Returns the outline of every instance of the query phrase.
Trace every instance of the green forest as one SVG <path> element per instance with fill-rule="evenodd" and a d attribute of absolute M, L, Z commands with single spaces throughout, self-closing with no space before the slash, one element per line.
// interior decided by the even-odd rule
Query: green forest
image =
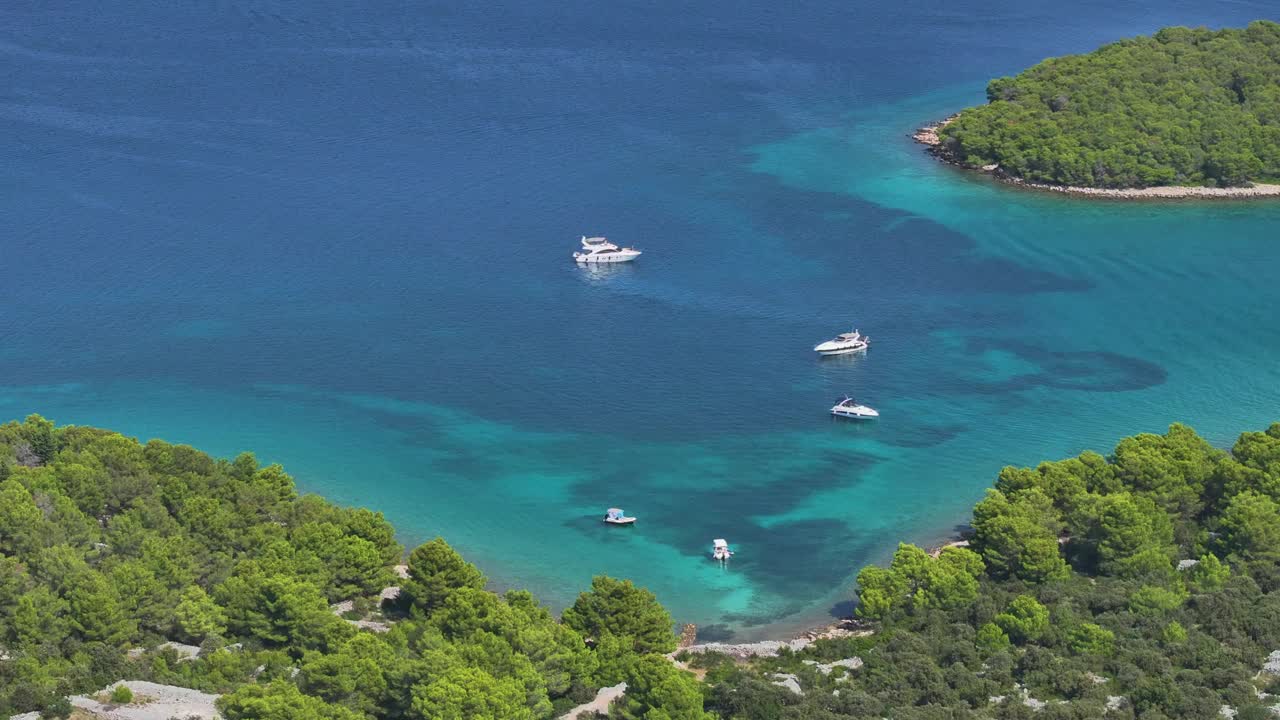
<path fill-rule="evenodd" d="M 120 679 L 149 680 L 222 694 L 218 707 L 227 720 L 379 719 L 530 720 L 558 717 L 602 688 L 626 681 L 627 693 L 609 709 L 613 720 L 915 719 L 1214 718 L 1225 704 L 1242 720 L 1268 718 L 1280 676 L 1259 671 L 1280 642 L 1280 428 L 1243 433 L 1228 452 L 1214 447 L 1185 426 L 1123 439 L 1107 457 L 1093 452 L 1031 468 L 1005 468 L 973 512 L 969 544 L 932 554 L 903 543 L 887 567 L 869 566 L 858 573 L 860 633 L 745 663 L 716 653 L 675 655 L 706 676 L 701 682 L 666 657 L 678 646 L 672 619 L 651 593 L 628 582 L 599 576 L 559 618 L 526 591 L 488 592 L 484 575 L 438 537 L 408 553 L 406 578 L 393 572 L 404 552 L 382 515 L 300 494 L 279 465 L 261 466 L 250 453 L 222 461 L 184 445 L 138 441 L 106 430 L 54 424 L 33 416 L 0 426 L 0 716 L 34 709 L 49 719 L 68 716 L 68 695 L 97 691 Z M 183 658 L 167 641 L 199 645 L 199 657 Z M 378 596 L 388 585 L 400 585 L 399 597 L 382 607 Z"/>
<path fill-rule="evenodd" d="M 1280 179 L 1280 23 L 1257 20 L 1244 29 L 1164 28 L 1151 36 L 1128 39 L 1103 46 L 1092 53 L 1047 59 L 1015 76 L 993 79 L 986 88 L 989 104 L 964 110 L 939 132 L 938 154 L 972 168 L 997 164 L 1002 174 L 1029 181 L 1082 187 L 1133 188 L 1168 185 L 1233 186 Z"/>
<path fill-rule="evenodd" d="M 438 538 L 417 548 L 408 555 L 408 579 L 398 579 L 392 569 L 404 556 L 391 527 L 378 512 L 337 507 L 314 495 L 297 495 L 293 480 L 277 465 L 262 467 L 250 453 L 219 461 L 188 446 L 146 442 L 90 427 L 60 427 L 36 416 L 0 426 L 0 717 L 32 709 L 51 719 L 69 714 L 68 695 L 96 691 L 120 679 L 148 680 L 222 694 L 218 708 L 227 720 L 352 720 L 372 718 L 414 718 L 436 720 L 530 720 L 555 716 L 594 696 L 597 688 L 626 680 L 634 689 L 616 709 L 618 718 L 705 718 L 697 680 L 660 656 L 676 648 L 672 619 L 651 594 L 628 583 L 599 576 L 559 621 L 528 592 L 488 593 L 484 575 Z M 381 589 L 399 584 L 399 602 L 382 612 L 376 604 Z M 184 661 L 165 641 L 200 645 L 199 658 Z M 371 618 L 391 625 L 388 632 L 361 630 L 347 620 Z M 331 604 L 353 601 L 347 618 L 333 613 Z M 130 648 L 152 648 L 139 656 Z"/>

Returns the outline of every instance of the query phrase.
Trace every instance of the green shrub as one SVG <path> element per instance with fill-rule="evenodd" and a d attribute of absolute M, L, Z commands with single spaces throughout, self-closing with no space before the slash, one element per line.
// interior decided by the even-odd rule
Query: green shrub
<path fill-rule="evenodd" d="M 111 702 L 115 704 L 128 704 L 132 702 L 134 697 L 132 690 L 126 686 L 121 684 L 114 687 L 111 693 Z"/>

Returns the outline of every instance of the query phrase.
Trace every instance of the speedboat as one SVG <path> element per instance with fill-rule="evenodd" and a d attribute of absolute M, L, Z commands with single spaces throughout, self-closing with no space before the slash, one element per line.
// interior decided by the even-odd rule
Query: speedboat
<path fill-rule="evenodd" d="M 629 525 L 635 523 L 636 517 L 625 516 L 624 510 L 617 508 L 609 508 L 603 520 L 606 523 L 616 525 Z"/>
<path fill-rule="evenodd" d="M 848 333 L 843 333 L 828 341 L 822 343 L 814 347 L 815 351 L 824 356 L 844 354 L 865 351 L 869 346 L 870 340 L 869 336 L 863 336 L 856 329 Z"/>
<path fill-rule="evenodd" d="M 860 404 L 851 397 L 846 397 L 830 409 L 833 416 L 861 420 L 879 418 L 879 413 L 874 408 Z"/>
<path fill-rule="evenodd" d="M 575 261 L 579 263 L 607 263 L 630 262 L 640 255 L 641 251 L 628 247 L 620 247 L 610 242 L 604 237 L 589 237 L 583 236 L 581 240 L 582 250 L 573 254 Z"/>

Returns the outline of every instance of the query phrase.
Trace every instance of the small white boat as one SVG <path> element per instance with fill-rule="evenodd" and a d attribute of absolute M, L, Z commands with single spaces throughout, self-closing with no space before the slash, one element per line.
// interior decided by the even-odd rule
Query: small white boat
<path fill-rule="evenodd" d="M 860 404 L 851 397 L 847 397 L 831 408 L 831 414 L 838 417 L 862 420 L 867 419 L 874 419 L 879 417 L 879 412 L 868 406 Z"/>
<path fill-rule="evenodd" d="M 824 356 L 844 354 L 865 351 L 869 346 L 870 340 L 869 336 L 863 336 L 856 329 L 848 333 L 843 333 L 828 341 L 822 343 L 814 347 L 814 351 Z"/>
<path fill-rule="evenodd" d="M 631 261 L 643 253 L 638 250 L 628 247 L 620 247 L 610 242 L 604 237 L 589 237 L 583 236 L 581 240 L 582 250 L 573 254 L 575 261 L 579 263 L 615 263 Z"/>
<path fill-rule="evenodd" d="M 632 524 L 636 521 L 635 517 L 625 516 L 624 510 L 617 508 L 609 508 L 604 518 L 605 523 L 617 525 L 628 525 Z"/>
<path fill-rule="evenodd" d="M 725 539 L 713 539 L 712 556 L 714 560 L 724 562 L 731 558 L 734 553 L 730 549 Z"/>

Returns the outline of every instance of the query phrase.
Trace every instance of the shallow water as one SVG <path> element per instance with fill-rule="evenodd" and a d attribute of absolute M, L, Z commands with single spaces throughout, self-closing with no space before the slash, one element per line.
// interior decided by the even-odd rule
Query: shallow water
<path fill-rule="evenodd" d="M 1266 3 L 908 3 L 894 7 L 824 0 L 787 9 L 751 1 L 728 10 L 681 5 L 503 4 L 357 12 L 340 3 L 227 3 L 195 13 L 155 3 L 105 16 L 96 5 L 0 9 L 0 63 L 11 83 L 0 103 L 0 201 L 8 231 L 0 243 L 0 416 L 39 412 L 62 423 L 94 424 L 286 464 L 305 489 L 387 512 L 410 544 L 441 533 L 502 585 L 523 585 L 562 607 L 599 572 L 636 578 L 706 637 L 762 637 L 818 620 L 848 598 L 852 574 L 905 539 L 925 542 L 946 535 L 1005 463 L 1035 463 L 1185 420 L 1217 443 L 1278 418 L 1280 202 L 1119 203 L 1012 190 L 932 162 L 904 137 L 916 125 L 981 100 L 984 81 L 1042 58 L 1172 24 L 1240 24 L 1270 12 Z M 603 233 L 647 251 L 633 266 L 581 270 L 568 259 L 581 234 Z M 809 348 L 854 323 L 874 339 L 866 357 L 817 359 Z M 832 422 L 825 410 L 847 391 L 882 411 L 876 424 Z M 739 552 L 727 569 L 706 560 L 711 538 L 726 536 Z M 611 505 L 641 517 L 633 529 L 604 528 L 597 519 Z"/>

